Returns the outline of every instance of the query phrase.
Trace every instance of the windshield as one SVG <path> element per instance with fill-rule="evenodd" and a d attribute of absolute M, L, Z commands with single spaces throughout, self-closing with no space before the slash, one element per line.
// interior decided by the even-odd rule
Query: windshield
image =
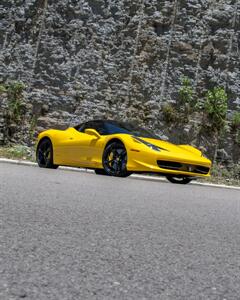
<path fill-rule="evenodd" d="M 108 134 L 113 134 L 124 133 L 129 134 L 140 137 L 147 138 L 159 139 L 159 137 L 158 136 L 143 128 L 137 126 L 130 123 L 118 122 L 112 121 L 109 121 L 105 122 L 105 134 L 110 135 Z"/>

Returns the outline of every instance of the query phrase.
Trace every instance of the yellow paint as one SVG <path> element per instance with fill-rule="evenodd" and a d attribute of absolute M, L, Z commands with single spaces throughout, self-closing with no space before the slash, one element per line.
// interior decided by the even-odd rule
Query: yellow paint
<path fill-rule="evenodd" d="M 54 164 L 69 166 L 95 168 L 103 168 L 102 161 L 103 152 L 108 142 L 114 139 L 118 139 L 124 144 L 127 151 L 127 158 L 128 156 L 127 167 L 128 171 L 137 172 L 150 172 L 185 175 L 201 177 L 209 176 L 210 174 L 205 175 L 201 174 L 183 171 L 168 170 L 160 168 L 157 164 L 157 160 L 164 160 L 208 167 L 211 167 L 211 162 L 208 158 L 203 157 L 201 151 L 189 145 L 175 145 L 163 140 L 144 138 L 141 139 L 163 149 L 160 151 L 153 150 L 144 144 L 133 139 L 131 135 L 125 134 L 117 134 L 101 136 L 92 129 L 88 129 L 86 133 L 79 132 L 74 128 L 69 128 L 64 131 L 50 129 L 39 134 L 38 139 L 38 143 L 43 137 L 48 137 L 51 141 L 53 146 Z"/>

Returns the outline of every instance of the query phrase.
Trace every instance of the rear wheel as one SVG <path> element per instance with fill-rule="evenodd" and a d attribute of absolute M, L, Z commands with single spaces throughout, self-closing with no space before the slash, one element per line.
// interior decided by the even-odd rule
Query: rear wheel
<path fill-rule="evenodd" d="M 184 177 L 170 176 L 166 176 L 167 180 L 172 183 L 179 184 L 187 184 L 191 182 L 192 180 L 192 179 L 188 177 Z"/>
<path fill-rule="evenodd" d="M 54 169 L 58 168 L 58 165 L 53 164 L 53 149 L 51 141 L 48 139 L 43 139 L 39 144 L 37 150 L 36 156 L 37 158 L 37 162 L 40 168 L 47 168 Z"/>
<path fill-rule="evenodd" d="M 127 171 L 127 152 L 123 144 L 119 142 L 113 142 L 106 147 L 103 154 L 103 164 L 104 170 L 107 175 L 119 177 L 126 177 L 130 175 L 131 175 L 131 173 Z"/>

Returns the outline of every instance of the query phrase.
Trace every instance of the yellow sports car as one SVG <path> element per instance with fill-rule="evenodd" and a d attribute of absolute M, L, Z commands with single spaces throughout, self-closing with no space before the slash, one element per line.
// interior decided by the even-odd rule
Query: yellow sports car
<path fill-rule="evenodd" d="M 189 145 L 175 145 L 161 139 L 147 130 L 127 123 L 108 120 L 96 120 L 83 123 L 75 127 L 72 127 L 65 130 L 56 130 L 50 129 L 39 134 L 36 154 L 38 165 L 44 168 L 56 168 L 60 165 L 89 168 L 93 169 L 98 174 L 122 177 L 126 177 L 133 173 L 153 173 L 166 176 L 169 182 L 187 184 L 195 177 L 205 177 L 210 175 L 211 161 L 203 156 L 201 151 Z"/>

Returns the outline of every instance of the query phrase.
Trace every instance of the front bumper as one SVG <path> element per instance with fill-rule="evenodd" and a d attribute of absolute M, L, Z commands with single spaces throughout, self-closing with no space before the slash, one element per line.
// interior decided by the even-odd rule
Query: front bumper
<path fill-rule="evenodd" d="M 211 161 L 204 157 L 198 156 L 194 154 L 189 156 L 185 155 L 166 153 L 161 152 L 159 153 L 151 151 L 132 153 L 131 150 L 128 154 L 128 159 L 127 170 L 134 172 L 144 172 L 166 174 L 179 175 L 183 175 L 193 177 L 206 177 L 210 176 Z"/>

